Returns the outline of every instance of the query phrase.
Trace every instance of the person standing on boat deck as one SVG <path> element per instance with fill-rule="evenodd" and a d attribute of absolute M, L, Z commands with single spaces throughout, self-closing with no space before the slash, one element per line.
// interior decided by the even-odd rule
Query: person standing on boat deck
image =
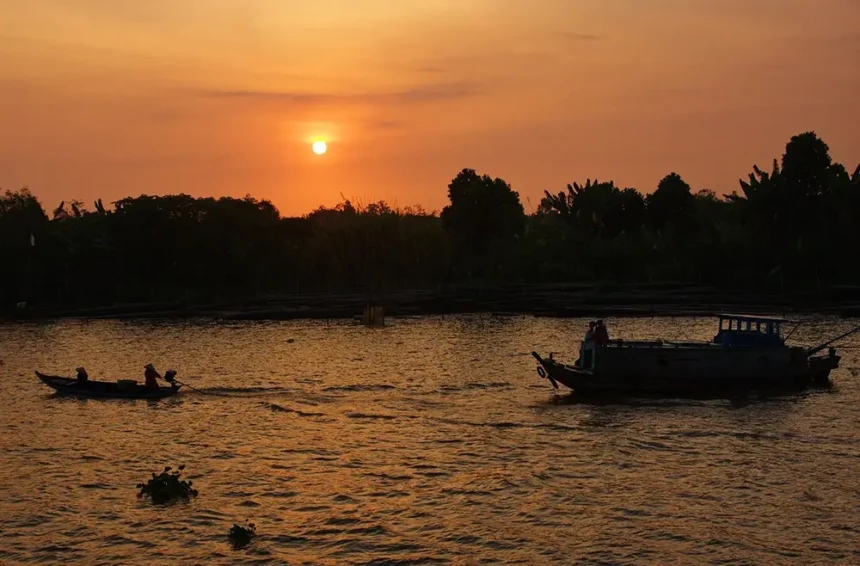
<path fill-rule="evenodd" d="M 583 368 L 589 368 L 592 364 L 594 344 L 595 322 L 591 321 L 588 326 L 588 329 L 585 334 L 583 347 L 583 351 L 581 356 Z"/>
<path fill-rule="evenodd" d="M 88 375 L 86 371 L 83 367 L 76 368 L 77 376 L 77 385 L 80 387 L 86 387 L 88 384 Z"/>
<path fill-rule="evenodd" d="M 157 379 L 161 378 L 160 374 L 156 371 L 153 365 L 150 363 L 145 366 L 145 386 L 148 388 L 159 388 L 158 384 Z"/>
<path fill-rule="evenodd" d="M 603 346 L 609 343 L 609 338 L 608 331 L 603 321 L 604 320 L 598 320 L 594 332 L 594 341 L 597 346 Z"/>

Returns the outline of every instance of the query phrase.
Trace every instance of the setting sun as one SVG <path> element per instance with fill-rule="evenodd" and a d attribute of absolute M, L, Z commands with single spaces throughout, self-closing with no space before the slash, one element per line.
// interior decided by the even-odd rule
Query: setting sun
<path fill-rule="evenodd" d="M 324 141 L 315 141 L 312 146 L 313 152 L 318 155 L 321 155 L 327 152 L 327 143 Z"/>

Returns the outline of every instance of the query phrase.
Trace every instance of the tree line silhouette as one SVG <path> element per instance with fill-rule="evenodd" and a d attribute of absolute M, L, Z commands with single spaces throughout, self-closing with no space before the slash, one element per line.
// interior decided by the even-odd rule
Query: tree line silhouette
<path fill-rule="evenodd" d="M 185 194 L 120 199 L 109 210 L 98 200 L 91 210 L 78 201 L 64 202 L 48 213 L 26 188 L 0 195 L 0 304 L 5 310 L 23 302 L 59 307 L 154 301 L 205 301 L 280 293 L 330 292 L 424 288 L 453 283 L 650 282 L 677 281 L 765 292 L 860 283 L 860 266 L 854 260 L 854 243 L 860 240 L 860 165 L 852 174 L 831 159 L 828 146 L 811 131 L 793 137 L 768 172 L 757 167 L 740 184 L 741 191 L 721 198 L 708 190 L 694 191 L 678 174 L 670 173 L 647 196 L 635 189 L 595 180 L 572 184 L 559 193 L 546 192 L 536 212 L 526 215 L 517 193 L 503 180 L 463 169 L 448 186 L 449 204 L 438 215 L 419 208 L 391 208 L 383 201 L 359 207 L 348 200 L 332 208 L 321 208 L 303 217 L 282 217 L 269 201 L 251 198 L 194 198 Z"/>

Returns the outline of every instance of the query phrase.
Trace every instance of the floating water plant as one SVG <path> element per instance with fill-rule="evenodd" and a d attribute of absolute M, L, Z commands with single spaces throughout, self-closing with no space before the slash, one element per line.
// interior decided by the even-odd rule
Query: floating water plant
<path fill-rule="evenodd" d="M 228 538 L 235 548 L 242 548 L 248 545 L 256 534 L 255 523 L 248 523 L 246 519 L 246 526 L 242 526 L 234 524 L 228 533 Z"/>
<path fill-rule="evenodd" d="M 138 495 L 139 499 L 148 495 L 154 504 L 161 504 L 180 499 L 189 500 L 190 498 L 198 495 L 198 491 L 192 488 L 192 481 L 181 480 L 180 476 L 185 466 L 181 464 L 176 471 L 171 471 L 172 467 L 165 467 L 164 471 L 157 476 L 154 472 L 151 479 L 145 484 L 141 483 L 136 486 L 141 489 Z"/>

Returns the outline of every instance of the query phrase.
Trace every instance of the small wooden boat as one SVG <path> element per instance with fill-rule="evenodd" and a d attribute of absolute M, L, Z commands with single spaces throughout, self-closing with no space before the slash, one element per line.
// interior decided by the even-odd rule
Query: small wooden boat
<path fill-rule="evenodd" d="M 75 378 L 71 378 L 45 375 L 37 371 L 36 375 L 44 383 L 55 390 L 60 394 L 94 398 L 160 399 L 176 395 L 179 391 L 182 385 L 176 384 L 169 387 L 150 388 L 135 384 L 123 384 L 116 382 L 109 382 L 88 380 L 82 387 Z"/>
<path fill-rule="evenodd" d="M 539 364 L 537 374 L 548 379 L 557 390 L 559 383 L 577 392 L 585 394 L 626 394 L 667 395 L 710 394 L 745 390 L 800 389 L 816 385 L 829 385 L 829 372 L 838 367 L 840 358 L 832 346 L 825 355 L 818 355 L 835 341 L 854 333 L 858 328 L 820 346 L 809 349 L 787 345 L 781 333 L 782 319 L 729 315 L 721 315 L 718 333 L 711 342 L 683 342 L 614 340 L 599 346 L 581 342 L 580 358 L 573 364 L 565 364 L 532 351 Z"/>

